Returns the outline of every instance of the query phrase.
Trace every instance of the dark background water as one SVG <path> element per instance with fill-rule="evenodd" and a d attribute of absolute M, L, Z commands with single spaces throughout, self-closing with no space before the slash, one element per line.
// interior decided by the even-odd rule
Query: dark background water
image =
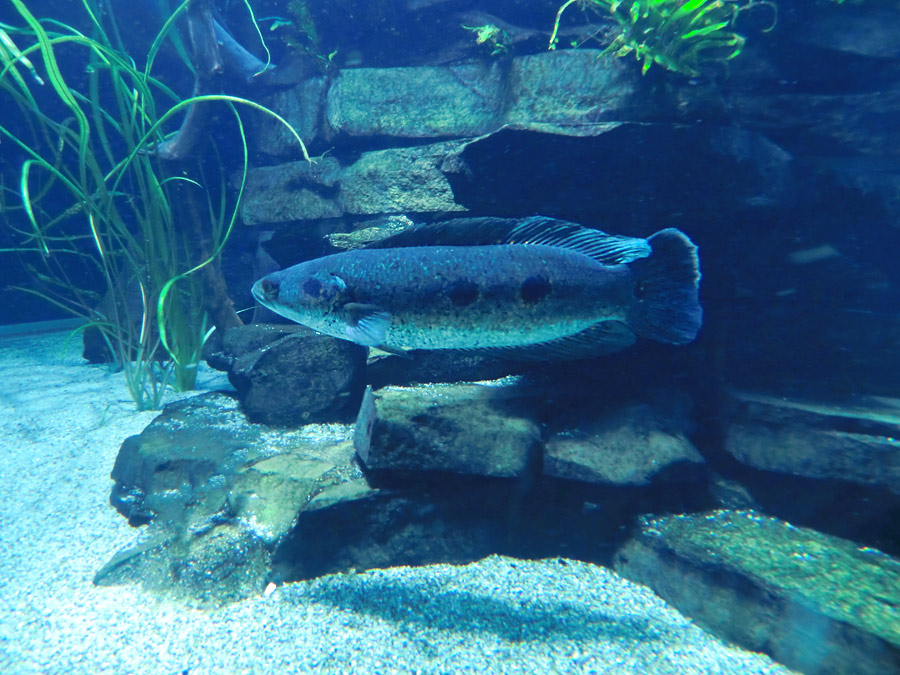
<path fill-rule="evenodd" d="M 477 169 L 477 180 L 453 179 L 454 196 L 475 215 L 527 216 L 537 213 L 573 220 L 614 232 L 643 237 L 662 227 L 679 226 L 700 245 L 703 272 L 702 297 L 707 319 L 699 347 L 730 361 L 729 374 L 741 382 L 765 381 L 770 374 L 827 383 L 827 390 L 893 394 L 897 334 L 900 167 L 895 96 L 900 80 L 900 28 L 871 31 L 883 13 L 896 19 L 896 10 L 878 0 L 853 6 L 811 0 L 780 4 L 775 28 L 767 32 L 772 16 L 763 6 L 741 15 L 739 28 L 749 39 L 744 53 L 721 70 L 692 79 L 654 67 L 639 81 L 644 103 L 633 118 L 683 127 L 625 127 L 598 138 L 570 138 L 505 131 L 474 147 L 467 158 Z M 336 52 L 334 63 L 341 67 L 386 67 L 454 62 L 473 56 L 470 34 L 459 25 L 483 20 L 485 11 L 517 28 L 510 54 L 542 53 L 558 5 L 536 0 L 366 2 L 306 2 L 317 31 L 317 45 L 306 39 L 307 51 Z M 7 287 L 29 283 L 28 257 L 6 254 L 0 272 L 1 323 L 13 323 L 59 317 L 62 312 Z M 161 24 L 163 11 L 157 1 L 110 1 L 123 40 L 138 63 Z M 255 245 L 255 230 L 241 229 L 229 244 L 224 260 L 238 305 L 250 305 L 247 254 Z M 238 40 L 262 58 L 259 42 L 242 2 L 218 2 L 219 15 Z M 191 94 L 192 76 L 171 48 L 162 49 L 154 72 L 182 97 Z M 310 147 L 346 161 L 386 143 L 385 139 L 337 137 Z M 286 15 L 286 4 L 274 1 L 253 3 L 276 63 L 289 57 L 278 31 L 268 31 L 272 17 Z M 31 2 L 31 11 L 89 30 L 79 2 Z M 23 154 L 4 141 L 0 168 L 9 201 L 14 201 Z M 234 127 L 223 117 L 210 128 L 228 164 L 237 166 Z M 74 50 L 62 50 L 61 67 L 71 87 L 84 82 L 84 64 Z M 18 212 L 4 215 L 0 247 L 16 246 L 15 228 L 27 227 Z M 307 241 L 304 250 L 279 249 L 281 263 L 287 264 L 319 252 Z M 830 254 L 807 263 L 801 252 L 822 247 Z M 37 93 L 52 110 L 54 98 L 46 87 Z M 77 277 L 100 290 L 99 279 L 85 273 Z M 19 25 L 8 5 L 0 19 Z M 272 159 L 255 152 L 254 164 L 272 163 Z M 574 26 L 581 20 L 574 8 L 569 18 Z"/>

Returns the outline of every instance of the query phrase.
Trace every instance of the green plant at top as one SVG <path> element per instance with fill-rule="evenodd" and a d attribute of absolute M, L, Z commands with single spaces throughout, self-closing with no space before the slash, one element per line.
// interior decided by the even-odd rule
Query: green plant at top
<path fill-rule="evenodd" d="M 287 16 L 274 16 L 260 17 L 259 22 L 269 22 L 269 31 L 277 32 L 282 42 L 291 49 L 303 52 L 317 59 L 323 69 L 329 66 L 338 52 L 336 48 L 326 54 L 320 47 L 320 38 L 311 12 L 306 0 L 288 0 L 285 7 Z"/>
<path fill-rule="evenodd" d="M 474 33 L 476 40 L 476 44 L 483 45 L 487 45 L 491 50 L 491 55 L 499 55 L 506 54 L 509 50 L 510 38 L 506 31 L 494 24 L 486 24 L 478 26 L 468 26 L 463 24 L 461 27 Z"/>
<path fill-rule="evenodd" d="M 235 96 L 205 95 L 182 100 L 151 74 L 154 58 L 177 16 L 186 10 L 190 0 L 181 3 L 160 31 L 141 69 L 122 48 L 114 47 L 90 0 L 81 0 L 93 30 L 91 37 L 52 19 L 36 19 L 23 0 L 11 0 L 25 26 L 0 25 L 0 100 L 3 104 L 0 138 L 12 143 L 25 158 L 18 172 L 18 207 L 11 199 L 6 175 L 0 175 L 0 211 L 6 224 L 22 241 L 13 251 L 29 260 L 33 284 L 23 289 L 85 319 L 84 328 L 97 329 L 116 365 L 123 370 L 128 391 L 139 409 L 158 408 L 168 386 L 181 390 L 192 388 L 207 327 L 202 298 L 203 289 L 194 273 L 218 257 L 235 222 L 247 174 L 249 152 L 237 105 L 261 111 L 287 125 L 309 160 L 299 136 L 282 118 L 255 102 Z M 227 105 L 235 116 L 244 157 L 236 196 L 227 195 L 224 165 L 201 161 L 188 175 L 174 174 L 152 153 L 152 145 L 163 140 L 162 126 L 194 103 Z M 198 256 L 196 244 L 178 222 L 184 219 L 175 206 L 186 199 L 202 204 L 213 252 L 207 257 Z M 58 53 L 85 63 L 85 76 L 80 86 L 70 86 L 59 66 Z M 99 278 L 103 293 L 90 290 Z M 156 112 L 161 103 L 170 106 L 163 115 Z M 43 65 L 43 78 L 38 74 L 35 63 Z"/>
<path fill-rule="evenodd" d="M 743 5 L 737 0 L 567 0 L 558 10 L 550 40 L 550 50 L 557 47 L 561 16 L 573 3 L 583 8 L 604 12 L 615 20 L 619 28 L 618 34 L 604 51 L 621 57 L 632 53 L 642 64 L 642 73 L 646 73 L 654 63 L 672 71 L 695 77 L 705 64 L 728 61 L 740 55 L 746 39 L 733 30 L 734 23 L 740 12 L 755 4 L 765 4 L 775 8 L 774 3 L 751 0 Z"/>

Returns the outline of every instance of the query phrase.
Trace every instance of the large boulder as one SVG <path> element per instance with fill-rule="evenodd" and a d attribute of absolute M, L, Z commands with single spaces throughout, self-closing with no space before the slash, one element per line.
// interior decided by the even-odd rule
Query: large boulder
<path fill-rule="evenodd" d="M 332 486 L 362 478 L 350 441 L 350 428 L 343 425 L 309 425 L 293 430 L 276 430 L 248 422 L 232 395 L 214 392 L 171 404 L 141 434 L 126 439 L 119 451 L 111 476 L 115 482 L 110 501 L 133 525 L 147 525 L 135 544 L 118 553 L 95 577 L 98 584 L 138 582 L 152 589 L 170 592 L 186 599 L 214 603 L 260 593 L 269 577 L 272 552 L 292 527 L 298 512 L 314 497 Z"/>
<path fill-rule="evenodd" d="M 237 391 L 244 411 L 252 421 L 273 425 L 295 426 L 318 422 L 346 422 L 355 418 L 364 389 L 364 374 L 367 352 L 366 348 L 348 341 L 322 335 L 298 325 L 250 325 L 230 329 L 223 334 L 220 341 L 206 350 L 207 361 L 214 367 L 227 372 L 230 381 Z"/>

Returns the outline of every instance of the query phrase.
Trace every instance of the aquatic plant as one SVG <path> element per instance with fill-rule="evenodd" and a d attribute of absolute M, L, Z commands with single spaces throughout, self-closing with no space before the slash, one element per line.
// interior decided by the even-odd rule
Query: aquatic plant
<path fill-rule="evenodd" d="M 491 50 L 491 55 L 499 55 L 507 53 L 509 50 L 510 38 L 506 31 L 494 24 L 490 23 L 478 26 L 472 26 L 462 25 L 461 27 L 474 33 L 476 40 L 476 44 L 483 45 L 487 45 Z"/>
<path fill-rule="evenodd" d="M 619 26 L 618 34 L 604 51 L 620 57 L 633 53 L 636 59 L 642 63 L 642 73 L 646 73 L 654 63 L 672 71 L 691 76 L 697 76 L 704 65 L 733 59 L 743 51 L 745 38 L 732 30 L 734 23 L 740 12 L 753 5 L 764 4 L 775 7 L 774 3 L 751 1 L 741 5 L 739 0 L 568 0 L 558 9 L 549 45 L 550 50 L 557 47 L 561 16 L 572 5 L 604 12 L 613 18 Z"/>
<path fill-rule="evenodd" d="M 11 0 L 25 26 L 0 25 L 0 94 L 5 100 L 0 136 L 14 145 L 25 159 L 18 170 L 18 207 L 9 198 L 11 189 L 3 185 L 0 202 L 5 222 L 22 240 L 14 252 L 27 257 L 33 284 L 21 289 L 85 319 L 84 328 L 98 331 L 139 409 L 158 408 L 168 385 L 180 390 L 192 388 L 208 323 L 204 307 L 204 287 L 194 274 L 217 259 L 235 222 L 247 172 L 249 154 L 243 124 L 235 105 L 248 106 L 287 122 L 254 101 L 227 95 L 197 96 L 182 100 L 151 73 L 154 59 L 176 18 L 191 2 L 182 1 L 156 37 L 141 69 L 123 48 L 114 28 L 115 47 L 90 0 L 81 0 L 93 32 L 90 36 L 52 19 L 37 19 L 23 0 Z M 192 105 L 216 101 L 228 105 L 235 117 L 244 158 L 236 197 L 228 200 L 224 165 L 199 161 L 192 169 L 180 165 L 178 175 L 152 151 L 165 138 L 162 125 Z M 58 63 L 61 51 L 67 59 L 78 58 L 87 66 L 80 86 L 69 85 Z M 183 223 L 198 218 L 206 222 L 202 246 L 196 241 L 199 224 L 192 230 Z M 190 214 L 179 211 L 175 204 L 193 204 Z M 40 59 L 45 77 L 41 78 L 34 65 Z M 156 113 L 162 103 L 170 106 L 163 115 Z M 305 155 L 302 141 L 289 126 Z M 99 280 L 103 293 L 92 291 Z"/>
<path fill-rule="evenodd" d="M 288 0 L 285 8 L 286 16 L 274 16 L 260 17 L 259 22 L 268 22 L 270 31 L 275 31 L 286 46 L 293 50 L 301 51 L 318 60 L 323 68 L 329 66 L 338 52 L 336 48 L 326 53 L 321 49 L 319 35 L 311 12 L 306 0 Z"/>

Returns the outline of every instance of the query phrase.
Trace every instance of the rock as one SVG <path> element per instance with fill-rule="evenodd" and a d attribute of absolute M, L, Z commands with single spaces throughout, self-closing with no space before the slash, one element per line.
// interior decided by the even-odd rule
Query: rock
<path fill-rule="evenodd" d="M 461 211 L 466 210 L 456 203 L 448 181 L 440 169 L 446 157 L 456 151 L 461 146 L 456 141 L 406 148 L 394 148 L 363 153 L 357 161 L 345 169 L 341 184 L 343 209 L 350 214 L 378 214 L 385 213 Z"/>
<path fill-rule="evenodd" d="M 251 325 L 228 330 L 222 338 L 222 352 L 208 355 L 210 365 L 226 371 L 241 400 L 242 407 L 252 421 L 275 425 L 294 426 L 316 422 L 348 421 L 355 418 L 364 389 L 364 374 L 367 349 L 351 342 L 317 334 L 301 326 L 278 327 Z"/>
<path fill-rule="evenodd" d="M 601 58 L 601 50 L 577 49 L 534 54 L 513 59 L 507 81 L 509 101 L 502 126 L 515 129 L 537 131 L 567 136 L 592 136 L 604 133 L 624 118 L 634 119 L 640 113 L 632 108 L 637 82 L 636 71 L 630 65 L 616 58 Z"/>
<path fill-rule="evenodd" d="M 338 232 L 329 234 L 325 237 L 330 245 L 335 249 L 342 251 L 351 250 L 367 246 L 381 240 L 399 233 L 411 227 L 415 224 L 409 217 L 401 214 L 393 214 L 356 223 L 356 227 L 350 232 Z"/>
<path fill-rule="evenodd" d="M 170 404 L 141 434 L 127 438 L 119 450 L 112 473 L 115 484 L 109 501 L 133 526 L 159 520 L 192 529 L 221 513 L 227 513 L 246 520 L 249 527 L 267 541 L 274 541 L 284 533 L 294 515 L 326 473 L 336 467 L 353 465 L 352 452 L 340 444 L 349 439 L 347 427 L 314 425 L 293 430 L 276 430 L 250 423 L 240 411 L 235 397 L 224 393 L 210 393 Z M 264 494 L 264 509 L 253 500 Z"/>
<path fill-rule="evenodd" d="M 96 575 L 96 584 L 139 582 L 152 589 L 174 593 L 180 597 L 205 603 L 231 600 L 260 592 L 268 578 L 272 554 L 291 529 L 298 514 L 314 496 L 334 485 L 362 479 L 349 441 L 351 428 L 341 425 L 309 425 L 296 430 L 275 430 L 248 422 L 232 396 L 216 392 L 171 404 L 139 435 L 128 438 L 121 447 L 111 474 L 115 484 L 109 501 L 134 525 L 150 523 L 135 545 L 120 552 Z"/>
<path fill-rule="evenodd" d="M 299 515 L 294 529 L 281 545 L 273 558 L 273 571 L 283 581 L 314 578 L 328 573 L 357 571 L 401 565 L 420 565 L 438 562 L 461 563 L 476 560 L 503 548 L 509 537 L 509 511 L 515 489 L 513 484 L 477 484 L 470 477 L 428 486 L 423 482 L 404 490 L 373 490 L 363 481 L 336 486 L 316 496 Z"/>
<path fill-rule="evenodd" d="M 258 167 L 250 170 L 241 207 L 241 215 L 244 223 L 248 225 L 263 223 L 278 223 L 303 218 L 315 219 L 340 217 L 344 210 L 340 199 L 342 168 L 337 160 L 331 157 L 323 157 L 312 163 L 297 161 L 274 166 Z"/>
<path fill-rule="evenodd" d="M 327 80 L 323 77 L 314 77 L 301 82 L 294 87 L 275 93 L 269 101 L 269 107 L 290 124 L 307 146 L 315 139 L 319 131 L 319 125 L 324 104 L 324 97 L 327 92 Z M 300 157 L 301 150 L 290 130 L 282 123 L 268 115 L 263 115 L 260 120 L 256 129 L 258 139 L 257 150 L 268 155 L 284 157 L 289 156 Z M 321 157 L 316 162 L 326 161 L 327 157 Z"/>
<path fill-rule="evenodd" d="M 375 360 L 367 365 L 366 382 L 377 390 L 390 385 L 405 386 L 422 383 L 439 383 L 476 382 L 491 380 L 497 380 L 509 375 L 522 373 L 534 368 L 534 363 L 504 359 L 474 352 L 447 350 L 416 350 L 402 356 L 389 356 Z"/>
<path fill-rule="evenodd" d="M 884 398 L 859 398 L 852 404 L 813 403 L 758 394 L 736 392 L 734 396 L 736 408 L 726 431 L 725 449 L 739 461 L 758 469 L 819 479 L 830 479 L 889 489 L 896 495 L 900 490 L 900 401 Z"/>
<path fill-rule="evenodd" d="M 828 49 L 851 53 L 874 58 L 895 59 L 900 53 L 900 13 L 895 6 L 889 8 L 889 3 L 869 3 L 865 5 L 847 2 L 845 6 L 818 6 L 799 27 L 800 31 L 794 39 Z"/>
<path fill-rule="evenodd" d="M 598 50 L 581 49 L 539 53 L 505 60 L 481 60 L 443 66 L 345 69 L 328 85 L 319 77 L 273 97 L 269 105 L 296 128 L 307 144 L 322 140 L 341 143 L 343 137 L 415 139 L 461 138 L 482 136 L 506 127 L 575 136 L 589 136 L 606 131 L 602 123 L 617 121 L 631 104 L 637 79 L 633 68 L 617 59 L 600 59 Z M 284 125 L 267 116 L 259 126 L 260 145 L 264 152 L 280 157 L 299 157 L 299 148 Z M 321 118 L 322 127 L 313 126 Z"/>
<path fill-rule="evenodd" d="M 248 353 L 264 348 L 269 344 L 289 335 L 308 332 L 304 327 L 291 323 L 286 324 L 253 324 L 242 329 L 232 329 L 224 331 L 215 330 L 205 344 L 202 356 L 210 367 L 223 372 L 228 372 L 233 369 L 238 358 Z"/>
<path fill-rule="evenodd" d="M 385 136 L 423 138 L 476 136 L 493 131 L 502 125 L 504 71 L 497 61 L 483 61 L 455 66 L 435 67 L 372 69 L 347 69 L 342 71 L 328 91 L 325 118 L 332 134 L 346 134 L 350 136 Z"/>
<path fill-rule="evenodd" d="M 900 561 L 875 550 L 748 511 L 716 511 L 704 514 L 645 519 L 637 536 L 622 548 L 616 558 L 615 569 L 634 582 L 645 584 L 704 628 L 749 650 L 766 652 L 780 662 L 809 675 L 873 675 L 896 671 L 900 658 Z"/>
<path fill-rule="evenodd" d="M 824 147 L 831 148 L 830 156 L 858 157 L 863 156 L 893 158 L 896 175 L 896 155 L 888 149 L 895 148 L 900 140 L 900 131 L 892 123 L 900 109 L 900 90 L 893 87 L 872 92 L 850 93 L 789 93 L 742 95 L 736 94 L 728 101 L 732 112 L 745 125 L 759 131 L 765 131 L 768 136 L 795 153 L 802 151 L 813 155 L 812 160 L 818 159 L 815 149 Z"/>
<path fill-rule="evenodd" d="M 134 546 L 120 551 L 95 575 L 94 584 L 104 586 L 138 583 L 145 590 L 174 597 L 187 604 L 208 608 L 219 606 L 259 594 L 265 586 L 270 567 L 271 553 L 260 540 L 239 523 L 222 523 L 215 527 L 188 534 L 177 534 L 162 527 L 150 526 Z"/>
<path fill-rule="evenodd" d="M 439 67 L 344 70 L 328 92 L 326 118 L 333 133 L 342 133 L 352 136 L 386 136 L 424 138 L 445 137 L 474 137 L 494 132 L 506 126 L 579 136 L 594 135 L 598 122 L 609 121 L 630 102 L 634 84 L 630 71 L 615 59 L 598 59 L 599 51 L 587 49 L 550 52 L 513 58 L 509 62 L 487 61 Z"/>
<path fill-rule="evenodd" d="M 620 485 L 646 485 L 659 479 L 674 480 L 696 479 L 702 475 L 703 458 L 685 435 L 691 424 L 682 405 L 665 407 L 638 401 L 601 408 L 601 415 L 576 427 L 553 433 L 545 442 L 543 472 L 550 476 L 593 483 L 608 483 Z"/>
<path fill-rule="evenodd" d="M 536 467 L 540 430 L 529 413 L 534 403 L 523 399 L 523 393 L 510 383 L 470 384 L 434 384 L 411 387 L 387 387 L 375 393 L 367 389 L 354 432 L 354 445 L 360 459 L 369 470 L 442 471 L 485 476 L 520 476 Z"/>
<path fill-rule="evenodd" d="M 445 159 L 460 147 L 461 142 L 443 142 L 430 145 L 365 152 L 352 164 L 342 168 L 334 158 L 323 158 L 312 164 L 300 162 L 251 169 L 248 179 L 246 197 L 242 205 L 242 218 L 247 225 L 330 218 L 345 215 L 397 214 L 407 212 L 449 212 L 466 210 L 455 202 L 450 186 L 441 169 Z"/>
<path fill-rule="evenodd" d="M 693 219 L 720 219 L 722 211 L 750 209 L 782 203 L 792 186 L 792 156 L 770 141 L 752 132 L 670 124 L 600 123 L 581 128 L 587 138 L 565 137 L 549 124 L 525 125 L 528 130 L 509 128 L 477 138 L 365 152 L 351 165 L 339 169 L 334 160 L 318 169 L 295 163 L 252 169 L 241 214 L 247 224 L 307 221 L 343 215 L 372 215 L 408 212 L 445 214 L 462 211 L 518 216 L 524 213 L 565 213 L 567 218 L 582 222 L 631 223 L 637 212 L 644 214 L 643 220 L 672 224 L 672 213 L 690 213 Z M 552 192 L 546 186 L 547 166 L 562 167 Z M 675 167 L 691 180 L 669 181 Z M 653 154 L 633 153 L 634 147 L 653 147 Z M 645 236 L 653 231 L 633 231 L 624 233 Z"/>
<path fill-rule="evenodd" d="M 532 418 L 535 401 L 507 382 L 389 389 L 377 404 L 371 394 L 356 431 L 345 425 L 309 425 L 293 430 L 250 423 L 231 394 L 207 394 L 170 405 L 142 434 L 125 440 L 116 459 L 111 503 L 134 525 L 144 525 L 135 543 L 116 554 L 94 579 L 97 584 L 141 583 L 147 589 L 207 607 L 261 593 L 267 583 L 308 578 L 328 573 L 398 565 L 472 561 L 496 552 L 531 557 L 567 555 L 606 563 L 636 514 L 698 508 L 698 491 L 654 490 L 642 487 L 577 484 L 538 475 L 539 430 Z M 376 440 L 360 450 L 367 458 L 391 461 L 363 474 L 353 448 L 371 436 Z M 390 442 L 403 434 L 405 445 Z"/>

